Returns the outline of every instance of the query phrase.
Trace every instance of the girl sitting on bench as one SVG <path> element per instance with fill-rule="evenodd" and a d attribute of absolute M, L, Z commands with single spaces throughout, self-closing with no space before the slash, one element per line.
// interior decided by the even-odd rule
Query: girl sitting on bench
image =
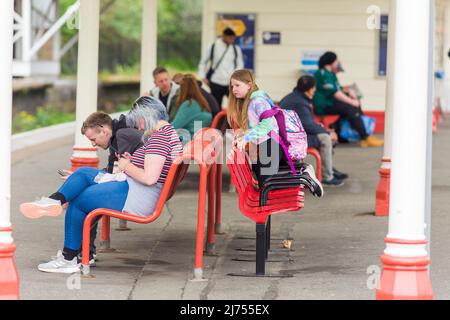
<path fill-rule="evenodd" d="M 234 71 L 231 77 L 229 86 L 228 121 L 231 127 L 238 130 L 234 138 L 234 145 L 241 150 L 248 149 L 252 163 L 252 169 L 258 181 L 258 185 L 262 186 L 265 180 L 278 172 L 280 165 L 287 165 L 287 160 L 283 148 L 273 139 L 269 135 L 270 131 L 275 131 L 278 135 L 278 126 L 274 116 L 260 121 L 261 114 L 265 111 L 271 109 L 274 104 L 268 95 L 259 89 L 255 82 L 254 77 L 251 71 L 244 69 Z M 310 190 L 312 194 L 318 197 L 322 197 L 323 193 L 323 188 L 319 180 L 316 178 L 314 170 L 310 164 L 303 163 L 301 173 L 301 181 Z"/>
<path fill-rule="evenodd" d="M 138 99 L 134 104 L 127 116 L 127 124 L 144 132 L 143 137 L 144 145 L 132 154 L 126 153 L 118 156 L 118 166 L 121 173 L 113 175 L 93 168 L 80 168 L 69 177 L 59 190 L 47 198 L 43 198 L 37 201 L 20 204 L 20 211 L 29 218 L 38 218 L 42 216 L 58 216 L 62 211 L 62 205 L 69 203 L 65 217 L 65 231 L 64 248 L 47 263 L 38 265 L 39 271 L 58 273 L 71 273 L 79 271 L 80 259 L 79 255 L 82 244 L 83 223 L 87 215 L 92 211 L 99 208 L 106 208 L 130 213 L 136 215 L 149 216 L 154 210 L 171 165 L 173 160 L 181 154 L 182 148 L 179 137 L 172 125 L 167 122 L 168 116 L 165 106 L 155 98 L 146 96 Z M 90 256 L 90 263 L 95 262 Z"/>

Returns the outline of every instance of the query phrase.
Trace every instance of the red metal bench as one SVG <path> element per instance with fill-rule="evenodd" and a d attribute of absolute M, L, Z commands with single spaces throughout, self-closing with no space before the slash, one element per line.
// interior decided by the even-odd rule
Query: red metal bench
<path fill-rule="evenodd" d="M 210 194 L 215 180 L 215 161 L 214 163 L 215 151 L 214 146 L 209 142 L 198 140 L 194 140 L 185 145 L 182 155 L 177 158 L 173 161 L 155 209 L 153 213 L 146 217 L 131 214 L 104 208 L 97 209 L 88 214 L 84 222 L 83 233 L 82 256 L 82 271 L 83 275 L 89 275 L 90 271 L 89 262 L 90 233 L 91 225 L 96 217 L 103 216 L 105 228 L 102 229 L 102 238 L 109 240 L 109 221 L 111 217 L 138 223 L 143 224 L 150 223 L 158 219 L 162 212 L 165 204 L 174 194 L 178 186 L 185 176 L 189 166 L 189 162 L 193 160 L 199 165 L 200 171 L 197 226 L 194 272 L 194 278 L 198 280 L 202 278 L 203 272 L 203 264 L 204 230 L 207 184 Z M 209 220 L 207 229 L 211 231 L 213 224 L 213 220 Z M 207 236 L 207 241 L 212 240 Z"/>
<path fill-rule="evenodd" d="M 277 174 L 266 180 L 262 186 L 258 187 L 251 170 L 251 164 L 247 154 L 235 148 L 227 157 L 227 164 L 234 184 L 235 184 L 238 194 L 239 209 L 244 215 L 256 223 L 256 276 L 265 276 L 265 261 L 268 257 L 268 251 L 270 240 L 270 216 L 276 214 L 300 210 L 304 205 L 304 193 L 298 177 L 291 174 Z"/>
<path fill-rule="evenodd" d="M 330 128 L 330 125 L 337 121 L 338 120 L 340 116 L 338 115 L 314 115 L 314 118 L 317 123 L 321 123 L 325 128 Z"/>
<path fill-rule="evenodd" d="M 216 208 L 215 231 L 216 234 L 224 234 L 224 231 L 222 230 L 221 217 L 221 202 L 222 184 L 223 186 L 222 179 L 222 173 L 223 169 L 222 158 L 222 152 L 219 159 L 222 161 L 217 161 L 216 170 Z M 223 139 L 225 136 L 226 130 L 230 128 L 227 121 L 227 115 L 226 110 L 223 110 L 217 113 L 212 122 L 210 127 L 217 130 L 221 132 Z"/>
<path fill-rule="evenodd" d="M 210 188 L 208 194 L 208 239 L 206 247 L 206 254 L 214 254 L 215 237 L 215 233 L 222 234 L 221 227 L 221 204 L 222 182 L 222 172 L 223 150 L 223 141 L 222 134 L 218 129 L 210 128 L 203 128 L 196 132 L 193 138 L 194 141 L 198 140 L 210 143 L 214 149 L 215 155 L 214 166 L 211 170 L 209 181 Z"/>
<path fill-rule="evenodd" d="M 229 129 L 229 126 L 227 120 L 227 115 L 226 110 L 223 110 L 216 114 L 216 115 L 212 121 L 210 127 L 213 128 L 217 129 L 225 135 L 226 129 Z"/>

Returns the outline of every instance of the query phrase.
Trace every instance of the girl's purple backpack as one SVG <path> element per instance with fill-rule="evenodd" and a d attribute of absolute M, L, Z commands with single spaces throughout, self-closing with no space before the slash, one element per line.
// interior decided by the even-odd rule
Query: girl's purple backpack
<path fill-rule="evenodd" d="M 307 136 L 298 115 L 295 111 L 282 109 L 277 105 L 275 105 L 270 101 L 273 109 L 264 111 L 260 116 L 259 121 L 272 117 L 275 117 L 279 130 L 279 134 L 273 131 L 269 132 L 269 136 L 281 145 L 294 175 L 296 172 L 293 160 L 297 161 L 305 158 L 307 154 Z"/>

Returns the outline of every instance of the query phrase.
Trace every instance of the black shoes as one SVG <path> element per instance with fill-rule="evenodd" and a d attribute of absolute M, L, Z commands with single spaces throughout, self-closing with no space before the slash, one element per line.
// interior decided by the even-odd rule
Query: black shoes
<path fill-rule="evenodd" d="M 344 181 L 341 179 L 339 179 L 335 176 L 333 176 L 333 178 L 329 180 L 325 181 L 324 179 L 323 183 L 325 186 L 338 187 L 339 187 L 344 185 Z"/>
<path fill-rule="evenodd" d="M 348 178 L 349 177 L 348 174 L 344 173 L 341 172 L 334 168 L 333 169 L 333 176 L 339 180 L 344 180 Z"/>

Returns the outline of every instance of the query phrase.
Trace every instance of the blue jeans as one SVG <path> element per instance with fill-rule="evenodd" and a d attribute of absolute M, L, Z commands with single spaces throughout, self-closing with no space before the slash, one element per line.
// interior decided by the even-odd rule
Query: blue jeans
<path fill-rule="evenodd" d="M 98 184 L 93 180 L 100 171 L 93 168 L 83 167 L 74 172 L 61 187 L 58 191 L 64 195 L 69 204 L 65 218 L 65 234 L 64 247 L 74 250 L 79 250 L 82 244 L 83 224 L 86 217 L 90 212 L 98 208 L 106 208 L 120 211 L 123 209 L 128 193 L 128 184 L 126 181 L 120 182 L 110 182 Z"/>

